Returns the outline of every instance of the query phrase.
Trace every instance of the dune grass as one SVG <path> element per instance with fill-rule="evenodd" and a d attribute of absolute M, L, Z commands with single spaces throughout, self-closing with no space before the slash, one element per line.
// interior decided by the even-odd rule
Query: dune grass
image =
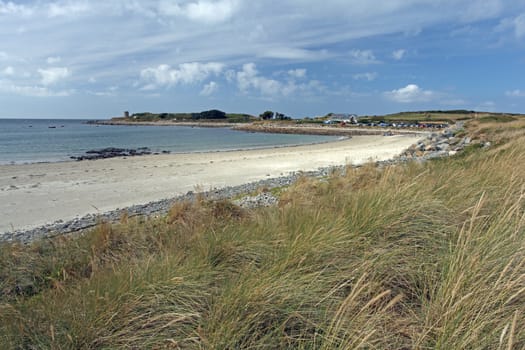
<path fill-rule="evenodd" d="M 462 154 L 445 159 L 379 168 L 371 164 L 323 179 L 303 178 L 282 193 L 278 207 L 244 211 L 227 201 L 179 203 L 164 218 L 123 218 L 117 225 L 102 224 L 80 237 L 64 237 L 36 242 L 30 245 L 4 244 L 0 247 L 0 346 L 7 349 L 160 349 L 164 348 L 197 349 L 518 349 L 525 348 L 525 141 L 520 123 L 508 122 L 502 130 L 500 124 L 475 123 L 468 126 L 472 133 L 493 143 L 489 148 L 472 147 Z"/>

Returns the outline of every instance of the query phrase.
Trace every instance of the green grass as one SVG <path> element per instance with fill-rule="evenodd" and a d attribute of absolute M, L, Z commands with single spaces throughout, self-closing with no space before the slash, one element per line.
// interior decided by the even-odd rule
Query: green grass
<path fill-rule="evenodd" d="M 496 113 L 465 111 L 422 111 L 420 112 L 403 112 L 381 116 L 375 116 L 365 118 L 371 121 L 388 121 L 392 122 L 396 121 L 415 122 L 413 121 L 426 122 L 443 122 L 454 123 L 458 121 L 477 120 L 482 123 L 497 122 L 501 123 L 514 121 L 523 117 L 523 115 L 517 114 Z"/>
<path fill-rule="evenodd" d="M 252 122 L 258 120 L 258 118 L 254 116 L 248 114 L 232 113 L 228 113 L 226 114 L 227 120 L 228 122 L 233 123 L 245 123 Z"/>
<path fill-rule="evenodd" d="M 475 114 L 465 113 L 425 112 L 422 112 L 404 112 L 380 116 L 369 117 L 370 120 L 374 121 L 381 120 L 393 122 L 394 121 L 398 121 L 413 122 L 417 121 L 422 122 L 451 122 L 453 123 L 457 121 L 472 119 Z"/>
<path fill-rule="evenodd" d="M 184 121 L 215 122 L 219 122 L 242 123 L 251 122 L 257 120 L 257 118 L 253 116 L 248 114 L 236 113 L 226 113 L 224 118 L 210 119 L 201 119 L 200 113 L 154 113 L 146 112 L 142 113 L 134 113 L 131 118 L 126 121 L 152 122 L 171 121 Z M 125 119 L 120 117 L 118 118 L 113 118 L 116 120 L 121 120 Z"/>
<path fill-rule="evenodd" d="M 489 114 L 479 118 L 478 121 L 481 123 L 488 123 L 492 122 L 505 123 L 512 122 L 517 120 L 517 117 L 511 116 L 513 115 L 497 114 Z"/>
<path fill-rule="evenodd" d="M 0 247 L 0 347 L 8 349 L 161 349 L 165 348 L 198 349 L 519 349 L 525 347 L 525 142 L 523 130 L 510 122 L 505 132 L 494 132 L 483 123 L 469 125 L 469 132 L 493 141 L 493 148 L 471 147 L 468 152 L 446 159 L 380 168 L 370 165 L 318 180 L 303 178 L 281 194 L 279 207 L 245 211 L 226 201 L 176 204 L 164 218 L 124 218 L 116 225 L 103 224 L 80 237 L 63 237 L 27 245 L 5 244 Z"/>

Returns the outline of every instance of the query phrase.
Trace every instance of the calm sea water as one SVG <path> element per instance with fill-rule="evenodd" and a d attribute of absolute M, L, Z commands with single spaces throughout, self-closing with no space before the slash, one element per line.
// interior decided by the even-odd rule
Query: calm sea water
<path fill-rule="evenodd" d="M 0 164 L 47 162 L 66 161 L 71 156 L 78 156 L 89 150 L 108 147 L 129 148 L 147 147 L 156 153 L 165 150 L 178 153 L 212 151 L 220 151 L 284 146 L 323 142 L 338 139 L 336 137 L 305 135 L 294 135 L 251 133 L 235 131 L 225 128 L 200 128 L 169 126 L 120 126 L 90 125 L 81 120 L 6 119 L 0 119 Z"/>

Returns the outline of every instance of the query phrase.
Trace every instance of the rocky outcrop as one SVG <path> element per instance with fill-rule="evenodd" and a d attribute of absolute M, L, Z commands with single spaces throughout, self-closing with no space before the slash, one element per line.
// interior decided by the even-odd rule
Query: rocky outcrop
<path fill-rule="evenodd" d="M 160 154 L 152 152 L 149 148 L 145 147 L 134 149 L 127 149 L 110 147 L 101 149 L 87 151 L 84 155 L 78 156 L 72 156 L 69 158 L 77 161 L 88 160 L 92 160 L 109 158 L 122 157 L 127 157 L 147 155 L 154 154 Z M 160 153 L 171 153 L 168 151 L 163 151 Z"/>
<path fill-rule="evenodd" d="M 406 161 L 413 160 L 424 160 L 455 155 L 463 150 L 467 146 L 474 143 L 479 143 L 479 141 L 472 140 L 469 136 L 458 136 L 462 126 L 461 123 L 453 128 L 450 128 L 440 133 L 432 133 L 426 138 L 411 146 L 396 158 L 396 160 Z M 486 142 L 481 145 L 485 147 L 490 146 L 490 142 Z"/>

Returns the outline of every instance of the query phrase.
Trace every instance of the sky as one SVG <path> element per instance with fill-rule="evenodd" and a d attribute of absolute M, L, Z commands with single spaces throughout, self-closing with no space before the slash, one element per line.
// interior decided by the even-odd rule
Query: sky
<path fill-rule="evenodd" d="M 10 1 L 0 0 L 0 118 L 108 118 L 128 112 L 196 112 L 216 108 L 224 111 L 258 115 L 266 110 L 278 111 L 294 118 L 323 115 L 331 112 L 376 115 L 401 111 L 464 109 L 482 111 L 525 113 L 525 0 L 140 0 L 104 0 Z"/>

